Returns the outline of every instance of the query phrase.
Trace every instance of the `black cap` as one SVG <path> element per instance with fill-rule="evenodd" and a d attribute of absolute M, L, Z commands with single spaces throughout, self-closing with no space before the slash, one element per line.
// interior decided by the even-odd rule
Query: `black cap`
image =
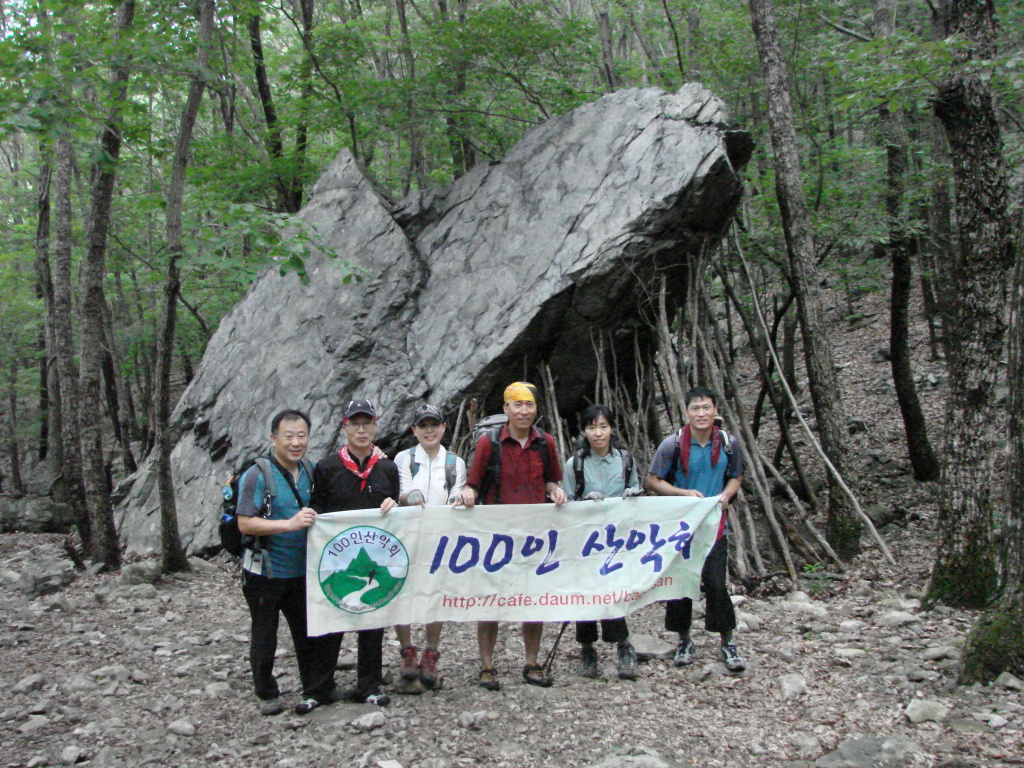
<path fill-rule="evenodd" d="M 361 414 L 370 416 L 374 421 L 377 418 L 375 408 L 372 402 L 366 399 L 350 400 L 345 409 L 344 416 L 344 420 L 347 421 L 356 415 Z"/>
<path fill-rule="evenodd" d="M 446 420 L 441 410 L 436 406 L 428 404 L 422 404 L 415 411 L 412 423 L 415 426 L 419 425 L 422 420 L 429 418 L 436 419 L 438 422 L 445 423 Z"/>

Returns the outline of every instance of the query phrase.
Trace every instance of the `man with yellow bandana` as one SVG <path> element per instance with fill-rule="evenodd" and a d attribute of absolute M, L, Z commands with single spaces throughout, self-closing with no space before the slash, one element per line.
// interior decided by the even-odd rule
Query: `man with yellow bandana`
<path fill-rule="evenodd" d="M 496 434 L 484 434 L 478 441 L 466 485 L 461 492 L 457 503 L 471 508 L 479 501 L 484 504 L 538 504 L 553 501 L 557 507 L 567 502 L 567 496 L 559 484 L 562 479 L 562 472 L 553 437 L 534 426 L 538 414 L 537 389 L 529 382 L 516 382 L 505 388 L 503 409 L 508 421 Z M 530 684 L 548 688 L 553 680 L 538 662 L 543 622 L 523 622 L 522 627 L 525 655 L 524 680 Z M 498 631 L 498 622 L 478 622 L 478 643 L 481 660 L 479 685 L 487 690 L 501 690 L 493 662 L 493 653 Z"/>

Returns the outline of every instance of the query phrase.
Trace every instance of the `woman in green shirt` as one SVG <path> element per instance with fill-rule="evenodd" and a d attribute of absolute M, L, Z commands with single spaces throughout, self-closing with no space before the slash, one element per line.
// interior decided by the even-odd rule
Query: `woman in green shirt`
<path fill-rule="evenodd" d="M 566 494 L 571 501 L 603 499 L 607 497 L 628 497 L 642 494 L 637 471 L 630 453 L 619 445 L 614 435 L 614 421 L 610 410 L 604 405 L 596 404 L 587 408 L 582 414 L 580 420 L 582 434 L 581 446 L 566 463 L 563 475 Z M 637 672 L 636 652 L 629 640 L 629 632 L 625 617 L 601 620 L 601 634 L 605 642 L 618 644 L 618 676 L 622 679 L 636 680 Z M 598 638 L 597 621 L 581 621 L 576 623 L 576 636 L 581 645 L 580 660 L 580 675 L 593 679 L 599 676 L 597 653 L 594 644 Z"/>

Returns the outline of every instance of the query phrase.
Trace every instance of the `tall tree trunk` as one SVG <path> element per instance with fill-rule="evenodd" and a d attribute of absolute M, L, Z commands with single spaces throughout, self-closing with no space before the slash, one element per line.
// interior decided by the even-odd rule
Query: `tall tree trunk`
<path fill-rule="evenodd" d="M 44 461 L 50 453 L 50 423 L 53 400 L 50 387 L 51 370 L 50 359 L 52 348 L 53 289 L 49 257 L 51 167 L 44 158 L 39 174 L 37 208 L 37 226 L 35 242 L 36 295 L 42 300 L 44 309 L 44 324 L 38 344 L 40 355 L 39 415 L 40 419 L 39 461 Z M 47 152 L 40 146 L 40 155 L 46 158 Z M 52 434 L 59 434 L 56 429 Z"/>
<path fill-rule="evenodd" d="M 81 458 L 81 446 L 78 407 L 78 372 L 75 362 L 72 290 L 72 203 L 71 196 L 73 148 L 69 136 L 63 135 L 56 140 L 53 187 L 54 249 L 53 270 L 53 301 L 51 321 L 53 329 L 54 353 L 60 384 L 62 462 L 60 472 L 84 552 L 93 553 L 93 531 L 85 499 Z"/>
<path fill-rule="evenodd" d="M 109 227 L 116 171 L 121 147 L 121 105 L 126 98 L 129 75 L 129 63 L 124 53 L 112 67 L 111 90 L 112 106 L 101 132 L 98 157 L 92 172 L 93 182 L 86 254 L 80 266 L 80 279 L 82 290 L 81 313 L 81 373 L 79 406 L 86 501 L 93 529 L 97 537 L 93 558 L 116 570 L 120 564 L 120 554 L 106 476 L 103 448 L 104 422 L 103 394 L 104 330 L 106 300 L 104 291 L 106 244 Z M 123 0 L 116 13 L 113 37 L 116 46 L 134 21 L 135 0 Z"/>
<path fill-rule="evenodd" d="M 446 89 L 450 111 L 445 112 L 446 130 L 453 168 L 453 175 L 456 179 L 472 168 L 476 162 L 476 152 L 469 135 L 469 129 L 465 121 L 461 116 L 461 100 L 467 89 L 467 73 L 470 61 L 462 52 L 456 49 L 449 52 L 450 58 L 447 69 L 452 77 Z M 458 23 L 464 27 L 467 21 L 468 0 L 457 0 L 457 13 Z M 446 1 L 442 0 L 438 3 L 438 15 L 443 22 L 448 22 L 448 7 Z"/>
<path fill-rule="evenodd" d="M 1003 541 L 1001 554 L 1003 591 L 999 600 L 975 625 L 968 637 L 960 672 L 960 683 L 967 684 L 977 682 L 988 683 L 1004 671 L 1024 678 L 1024 505 L 1021 501 L 1024 497 L 1024 249 L 1017 252 L 1015 273 L 1012 285 L 1011 312 L 1008 339 L 1009 422 L 1008 427 L 1009 454 L 1006 468 L 1005 513 L 1002 521 Z"/>
<path fill-rule="evenodd" d="M 614 58 L 614 50 L 611 23 L 607 9 L 603 9 L 596 14 L 600 33 L 602 55 L 601 62 L 601 76 L 605 83 L 607 92 L 614 92 L 620 85 Z"/>
<path fill-rule="evenodd" d="M 168 192 L 166 214 L 166 236 L 169 261 L 165 281 L 158 342 L 155 408 L 156 424 L 157 474 L 161 508 L 162 568 L 168 572 L 190 569 L 179 534 L 170 455 L 174 446 L 169 424 L 170 410 L 170 370 L 172 365 L 176 322 L 177 301 L 180 290 L 180 276 L 178 262 L 184 250 L 182 240 L 182 210 L 188 159 L 194 127 L 206 84 L 205 78 L 214 26 L 215 0 L 199 0 L 200 27 L 195 70 L 192 76 L 175 146 L 170 187 Z"/>
<path fill-rule="evenodd" d="M 905 176 L 909 166 L 908 136 L 901 115 L 884 105 L 879 110 L 881 133 L 886 150 L 887 167 L 884 197 L 888 223 L 888 240 L 885 247 L 889 253 L 892 266 L 892 282 L 890 296 L 890 360 L 895 390 L 903 421 L 908 451 L 915 479 L 922 481 L 938 480 L 941 467 L 928 438 L 927 427 L 911 371 L 908 316 L 912 282 L 912 267 L 916 241 L 908 230 L 904 208 Z M 890 38 L 895 32 L 889 0 L 874 0 L 873 25 L 876 39 Z"/>
<path fill-rule="evenodd" d="M 1001 136 L 992 96 L 981 62 L 996 58 L 996 25 L 992 0 L 953 0 L 948 8 L 947 33 L 969 41 L 955 56 L 948 77 L 940 86 L 933 108 L 946 129 L 953 166 L 957 233 L 955 249 L 939 261 L 945 287 L 942 305 L 947 366 L 950 380 L 944 451 L 943 493 L 940 498 L 937 555 L 926 600 L 964 607 L 982 607 L 989 603 L 998 585 L 998 558 L 992 534 L 994 506 L 1001 501 L 995 469 L 1004 427 L 995 392 L 1003 377 L 1002 362 L 1006 337 L 1006 280 L 1014 260 L 1008 204 L 1009 196 L 1008 170 L 1003 158 Z"/>
<path fill-rule="evenodd" d="M 821 299 L 808 211 L 802 185 L 802 174 L 785 67 L 775 20 L 773 0 L 749 0 L 752 24 L 765 84 L 768 106 L 768 117 L 776 171 L 776 189 L 791 268 L 792 287 L 797 301 L 810 389 L 823 450 L 839 474 L 843 474 L 845 463 L 843 436 L 846 419 L 840 395 Z M 860 552 L 860 537 L 863 526 L 835 476 L 829 474 L 830 494 L 826 538 L 841 558 L 847 561 Z"/>
<path fill-rule="evenodd" d="M 262 20 L 258 14 L 249 19 L 248 30 L 255 72 L 257 91 L 267 127 L 267 148 L 270 156 L 271 172 L 278 199 L 278 208 L 289 213 L 298 213 L 298 208 L 294 206 L 285 165 L 282 135 L 278 120 L 265 64 L 260 25 Z"/>
<path fill-rule="evenodd" d="M 105 347 L 109 361 L 109 377 L 114 389 L 117 406 L 112 406 L 112 418 L 119 424 L 118 435 L 124 459 L 124 470 L 131 475 L 137 470 L 137 464 L 131 444 L 132 439 L 138 434 L 138 426 L 136 422 L 130 386 L 121 372 L 121 357 L 118 349 L 114 326 L 113 314 L 108 303 L 105 309 Z"/>
<path fill-rule="evenodd" d="M 289 191 L 290 201 L 296 212 L 302 208 L 303 185 L 308 145 L 309 116 L 315 93 L 313 78 L 314 59 L 313 52 L 314 0 L 300 0 L 302 27 L 301 33 L 305 42 L 303 47 L 306 54 L 300 63 L 300 78 L 302 83 L 301 98 L 296 129 L 296 138 L 292 164 L 290 171 Z"/>
<path fill-rule="evenodd" d="M 395 0 L 395 6 L 401 34 L 401 41 L 399 51 L 405 66 L 406 84 L 405 104 L 409 146 L 409 169 L 404 191 L 407 195 L 414 179 L 421 190 L 429 185 L 426 174 L 426 161 L 423 149 L 423 136 L 416 116 L 412 92 L 416 82 L 415 57 L 408 27 L 406 8 L 406 0 Z"/>
<path fill-rule="evenodd" d="M 10 464 L 12 489 L 18 494 L 23 494 L 25 489 L 21 474 L 21 466 L 17 422 L 18 415 L 17 410 L 17 397 L 18 363 L 13 353 L 9 362 L 8 373 L 8 455 Z"/>
<path fill-rule="evenodd" d="M 50 405 L 49 382 L 49 369 L 45 337 L 45 329 L 39 335 L 36 345 L 39 364 L 39 380 L 37 406 L 39 425 L 38 457 L 40 462 L 45 461 L 48 457 L 50 445 Z"/>
<path fill-rule="evenodd" d="M 783 324 L 782 375 L 794 393 L 802 391 L 796 376 L 796 353 L 799 342 L 797 334 L 797 329 L 799 322 L 798 313 L 790 313 L 785 316 Z"/>
<path fill-rule="evenodd" d="M 936 326 L 941 322 L 941 309 L 943 288 L 937 264 L 942 255 L 953 250 L 951 205 L 949 190 L 949 159 L 947 141 L 941 121 L 933 112 L 928 118 L 926 128 L 929 143 L 928 206 L 928 218 L 925 241 L 926 247 L 921 251 L 922 269 L 922 290 L 929 329 L 929 339 L 932 360 L 939 359 L 939 330 Z M 946 0 L 932 0 L 932 36 L 934 40 L 942 40 L 945 36 Z"/>
<path fill-rule="evenodd" d="M 890 296 L 890 336 L 889 343 L 891 367 L 896 394 L 902 417 L 908 451 L 915 479 L 922 481 L 938 480 L 941 466 L 928 438 L 927 426 L 919 400 L 911 369 L 909 342 L 909 304 L 912 282 L 912 266 L 916 243 L 909 234 L 904 222 L 903 203 L 904 179 L 908 163 L 907 139 L 898 115 L 883 107 L 880 113 L 887 157 L 887 174 L 885 200 L 888 222 L 888 241 L 886 245 L 892 265 L 892 280 Z"/>

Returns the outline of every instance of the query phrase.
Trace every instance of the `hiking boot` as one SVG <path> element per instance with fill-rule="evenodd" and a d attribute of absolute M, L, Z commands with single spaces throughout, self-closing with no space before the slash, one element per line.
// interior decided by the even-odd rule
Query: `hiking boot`
<path fill-rule="evenodd" d="M 390 697 L 381 689 L 378 687 L 372 689 L 363 696 L 363 703 L 374 705 L 374 706 L 385 707 L 390 704 Z"/>
<path fill-rule="evenodd" d="M 693 663 L 693 655 L 695 651 L 695 645 L 691 640 L 687 639 L 679 642 L 674 657 L 674 663 L 676 667 L 688 666 Z"/>
<path fill-rule="evenodd" d="M 401 680 L 412 681 L 416 680 L 419 674 L 418 667 L 417 654 L 418 650 L 416 646 L 407 646 L 400 649 L 401 661 L 400 674 Z"/>
<path fill-rule="evenodd" d="M 598 658 L 597 653 L 593 645 L 582 645 L 580 651 L 580 664 L 579 673 L 581 677 L 593 679 L 599 677 Z"/>
<path fill-rule="evenodd" d="M 551 687 L 553 683 L 553 678 L 545 671 L 544 667 L 538 664 L 526 664 L 523 669 L 523 678 L 526 683 L 544 688 Z"/>
<path fill-rule="evenodd" d="M 625 680 L 636 680 L 638 672 L 638 662 L 635 648 L 628 641 L 618 645 L 618 678 Z"/>
<path fill-rule="evenodd" d="M 432 688 L 436 686 L 438 681 L 437 664 L 440 654 L 438 650 L 428 648 L 423 651 L 419 664 L 419 678 L 424 687 L 428 688 Z"/>
<path fill-rule="evenodd" d="M 343 701 L 354 703 L 367 703 L 379 706 L 387 706 L 390 702 L 390 697 L 378 686 L 374 686 L 364 689 L 354 685 L 342 694 Z"/>
<path fill-rule="evenodd" d="M 491 668 L 482 668 L 479 673 L 478 680 L 478 686 L 484 689 L 497 692 L 501 687 L 495 670 L 492 666 Z"/>
<path fill-rule="evenodd" d="M 310 713 L 319 706 L 320 702 L 316 699 L 311 697 L 302 700 L 295 706 L 294 711 L 296 715 L 305 715 Z"/>
<path fill-rule="evenodd" d="M 275 697 L 271 699 L 257 699 L 257 704 L 259 712 L 262 716 L 272 716 L 280 714 L 284 711 L 285 707 L 279 697 Z"/>
<path fill-rule="evenodd" d="M 729 672 L 741 672 L 745 670 L 745 663 L 740 655 L 736 646 L 733 642 L 722 644 L 721 649 L 722 657 L 726 667 Z"/>

